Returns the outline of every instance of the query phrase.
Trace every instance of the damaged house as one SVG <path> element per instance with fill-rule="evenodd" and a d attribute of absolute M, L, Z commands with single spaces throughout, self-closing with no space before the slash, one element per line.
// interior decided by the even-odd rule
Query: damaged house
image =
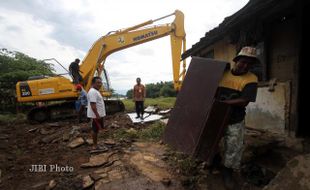
<path fill-rule="evenodd" d="M 208 32 L 194 45 L 182 55 L 182 59 L 192 56 L 196 56 L 226 61 L 232 64 L 232 60 L 243 46 L 253 46 L 257 48 L 257 52 L 261 63 L 251 68 L 251 71 L 257 75 L 259 79 L 259 87 L 256 102 L 249 105 L 247 109 L 246 125 L 251 127 L 263 129 L 292 136 L 310 136 L 308 127 L 305 123 L 305 116 L 300 113 L 303 109 L 306 95 L 305 90 L 301 88 L 305 75 L 305 47 L 308 41 L 306 25 L 306 18 L 309 18 L 309 1 L 293 0 L 250 0 L 244 7 L 234 14 L 228 17 L 217 27 Z"/>

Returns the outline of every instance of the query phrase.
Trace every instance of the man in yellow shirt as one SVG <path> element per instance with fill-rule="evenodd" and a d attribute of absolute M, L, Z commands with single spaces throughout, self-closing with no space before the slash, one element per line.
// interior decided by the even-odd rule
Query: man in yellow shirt
<path fill-rule="evenodd" d="M 243 149 L 245 125 L 244 120 L 246 113 L 246 106 L 251 102 L 255 102 L 256 98 L 257 90 L 257 86 L 258 80 L 255 74 L 251 73 L 249 70 L 251 66 L 259 61 L 256 56 L 256 49 L 252 47 L 243 47 L 237 56 L 233 60 L 235 63 L 234 67 L 230 70 L 226 70 L 220 83 L 216 96 L 217 100 L 221 101 L 230 105 L 232 110 L 230 117 L 229 124 L 224 133 L 224 150 L 223 161 L 224 167 L 222 171 L 225 186 L 229 189 L 235 189 L 235 183 L 233 177 L 233 171 L 239 169 L 240 167 Z"/>

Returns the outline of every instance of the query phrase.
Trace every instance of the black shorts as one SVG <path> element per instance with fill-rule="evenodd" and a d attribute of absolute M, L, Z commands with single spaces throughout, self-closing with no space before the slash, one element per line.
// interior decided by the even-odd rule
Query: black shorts
<path fill-rule="evenodd" d="M 98 133 L 99 130 L 104 128 L 104 119 L 102 118 L 98 119 L 92 118 L 91 121 L 91 127 L 94 133 Z"/>

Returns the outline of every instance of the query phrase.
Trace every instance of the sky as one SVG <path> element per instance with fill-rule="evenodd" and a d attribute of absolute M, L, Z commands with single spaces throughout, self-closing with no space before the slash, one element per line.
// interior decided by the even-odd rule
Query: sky
<path fill-rule="evenodd" d="M 83 60 L 91 46 L 95 41 L 109 32 L 133 26 L 152 19 L 153 20 L 172 13 L 177 9 L 183 12 L 185 16 L 186 49 L 191 48 L 193 44 L 197 43 L 208 31 L 216 27 L 223 21 L 225 17 L 232 15 L 244 6 L 249 0 L 158 0 L 154 1 L 136 0 L 126 1 L 114 0 L 0 0 L 0 49 L 5 48 L 11 51 L 18 51 L 40 60 L 54 58 L 60 62 L 64 67 L 68 68 L 69 64 L 76 58 Z M 124 94 L 134 86 L 136 77 L 140 77 L 143 84 L 165 81 L 172 81 L 172 68 L 170 40 L 169 35 L 162 38 L 123 50 L 110 55 L 106 60 L 105 65 L 108 72 L 112 88 L 117 92 Z M 155 24 L 171 23 L 175 17 L 172 17 Z M 56 65 L 56 73 L 64 73 L 67 71 Z M 191 59 L 187 58 L 187 66 Z"/>

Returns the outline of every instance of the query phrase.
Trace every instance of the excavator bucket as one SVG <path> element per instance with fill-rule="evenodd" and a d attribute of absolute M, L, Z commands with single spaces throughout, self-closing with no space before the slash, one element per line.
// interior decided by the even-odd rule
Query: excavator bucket
<path fill-rule="evenodd" d="M 181 89 L 177 97 L 175 105 L 173 109 L 164 133 L 164 142 L 169 144 L 177 150 L 202 159 L 207 161 L 213 154 L 221 137 L 223 130 L 226 126 L 229 113 L 229 107 L 225 104 L 215 101 L 214 98 L 219 82 L 222 76 L 227 63 L 219 61 L 197 57 L 193 57 Z"/>

